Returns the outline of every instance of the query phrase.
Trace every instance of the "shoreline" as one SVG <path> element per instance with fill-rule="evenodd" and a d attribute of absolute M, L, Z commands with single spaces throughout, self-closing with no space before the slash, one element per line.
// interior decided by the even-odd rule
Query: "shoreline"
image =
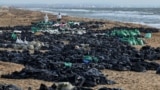
<path fill-rule="evenodd" d="M 87 18 L 93 20 L 94 19 L 99 20 L 110 21 L 122 23 L 136 24 L 146 26 L 148 26 L 148 27 L 160 29 L 159 25 L 158 27 L 159 24 L 150 23 L 150 24 L 145 23 L 141 22 L 135 22 L 137 21 L 132 22 L 126 21 L 117 20 L 113 20 L 105 18 L 93 17 L 86 17 L 82 15 L 82 16 L 68 15 L 66 14 L 68 13 L 63 13 L 62 11 L 62 16 L 63 14 L 67 16 L 71 17 L 75 18 L 73 17 L 78 18 Z M 55 15 L 57 15 L 58 11 L 54 12 L 55 11 L 45 10 L 40 10 L 41 8 L 36 9 L 34 8 L 20 8 L 26 10 L 28 9 L 32 11 L 39 11 L 43 13 L 49 13 Z M 81 8 L 80 7 L 80 9 L 81 9 Z M 83 8 L 82 7 L 82 9 L 83 9 Z"/>
<path fill-rule="evenodd" d="M 3 26 L 8 26 L 25 25 L 31 25 L 31 22 L 36 22 L 42 20 L 43 20 L 44 15 L 45 15 L 45 10 L 44 12 L 36 10 L 37 11 L 25 9 L 13 8 L 8 8 L 8 11 L 4 12 L 0 12 L 0 24 L 1 28 Z M 127 22 L 114 21 L 110 20 L 103 19 L 89 18 L 81 17 L 71 16 L 65 15 L 67 16 L 63 16 L 62 21 L 82 21 L 86 22 L 91 21 L 98 21 L 105 22 L 105 24 L 103 28 L 99 28 L 102 29 L 110 29 L 116 27 L 123 27 L 140 28 L 153 28 L 158 29 L 160 28 L 153 27 L 146 25 L 139 24 Z M 56 18 L 56 15 L 54 13 L 50 12 L 46 12 L 47 13 L 48 13 L 49 20 L 54 20 L 55 22 Z"/>

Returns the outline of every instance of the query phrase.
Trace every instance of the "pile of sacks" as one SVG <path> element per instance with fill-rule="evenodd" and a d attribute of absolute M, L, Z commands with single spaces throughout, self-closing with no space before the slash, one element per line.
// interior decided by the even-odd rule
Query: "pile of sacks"
<path fill-rule="evenodd" d="M 45 86 L 47 85 L 41 84 L 41 85 L 39 90 L 93 90 L 95 89 L 84 87 L 78 87 L 74 86 L 68 82 L 62 82 L 54 84 L 50 87 Z M 121 90 L 123 89 L 117 88 L 111 88 L 103 87 L 98 89 L 99 90 Z"/>
<path fill-rule="evenodd" d="M 36 90 L 93 90 L 95 89 L 84 87 L 77 87 L 72 85 L 71 83 L 67 82 L 58 82 L 60 83 L 56 83 L 51 86 L 52 87 L 48 87 L 44 84 L 41 84 L 39 88 L 39 89 Z M 14 85 L 10 84 L 0 84 L 0 90 L 24 90 Z M 117 88 L 110 88 L 104 87 L 102 88 L 97 89 L 100 90 L 121 90 L 123 89 Z M 29 90 L 33 90 L 30 86 L 28 89 Z"/>
<path fill-rule="evenodd" d="M 18 39 L 14 45 L 13 43 L 13 48 L 17 50 L 19 49 L 26 50 L 40 50 L 42 46 L 43 48 L 44 44 L 45 43 L 38 41 L 30 41 L 32 42 L 24 41 L 23 43 L 23 41 L 19 39 L 19 41 Z"/>
<path fill-rule="evenodd" d="M 22 89 L 14 85 L 10 84 L 0 84 L 0 90 L 22 90 Z"/>
<path fill-rule="evenodd" d="M 41 52 L 36 50 L 33 54 L 29 53 L 29 51 L 25 50 L 21 52 L 14 51 L 8 52 L 10 51 L 0 51 L 0 60 L 4 61 L 18 63 L 18 64 L 22 64 L 26 67 L 21 71 L 19 72 L 15 72 L 9 75 L 4 75 L 1 77 L 8 78 L 13 78 L 17 79 L 28 78 L 38 79 L 48 81 L 65 82 L 69 82 L 75 86 L 77 86 L 84 87 L 82 86 L 92 87 L 101 84 L 114 84 L 115 82 L 107 79 L 107 77 L 102 74 L 100 70 L 107 69 L 117 70 L 122 71 L 132 71 L 143 72 L 149 70 L 157 70 L 157 75 L 159 72 L 159 64 L 154 62 L 149 62 L 145 60 L 148 59 L 150 60 L 155 59 L 159 59 L 158 55 L 160 54 L 160 50 L 158 49 L 147 48 L 143 47 L 140 51 L 130 45 L 120 41 L 117 37 L 108 37 L 105 35 L 96 35 L 90 34 L 94 32 L 92 31 L 82 35 L 71 35 L 65 34 L 55 35 L 51 35 L 47 33 L 43 37 L 39 36 L 35 37 L 40 41 L 42 42 L 46 42 L 49 44 L 48 51 L 44 53 Z M 65 44 L 61 42 L 61 40 L 65 40 L 69 42 L 68 44 Z M 146 57 L 149 53 L 153 53 L 150 57 Z"/>

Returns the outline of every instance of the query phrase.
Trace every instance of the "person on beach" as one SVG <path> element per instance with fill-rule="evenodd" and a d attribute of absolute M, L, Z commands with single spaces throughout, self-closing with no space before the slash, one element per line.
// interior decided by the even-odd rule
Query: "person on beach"
<path fill-rule="evenodd" d="M 57 16 L 57 21 L 60 22 L 62 18 L 62 16 L 59 12 Z"/>

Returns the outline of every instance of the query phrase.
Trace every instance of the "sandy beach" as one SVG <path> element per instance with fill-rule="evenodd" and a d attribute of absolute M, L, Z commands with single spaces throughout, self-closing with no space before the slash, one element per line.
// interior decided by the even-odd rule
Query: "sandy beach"
<path fill-rule="evenodd" d="M 121 88 L 125 90 L 160 90 L 160 75 L 156 74 L 156 71 L 139 72 L 125 71 L 120 71 L 106 70 L 101 71 L 106 75 L 108 75 L 108 78 L 112 80 L 115 80 L 117 83 L 113 85 L 106 85 L 105 86 L 115 88 Z M 36 22 L 42 20 L 45 14 L 45 13 L 40 12 L 36 11 L 23 10 L 21 9 L 10 8 L 8 9 L 1 10 L 0 15 L 0 27 L 4 26 L 8 26 L 27 25 L 31 25 L 31 22 Z M 101 20 L 93 19 L 83 18 L 68 16 L 64 16 L 62 19 L 63 22 L 70 21 L 85 21 L 83 22 L 92 21 L 101 21 L 105 23 L 102 27 L 101 27 L 96 30 L 102 30 L 109 29 L 115 27 L 125 27 L 144 28 L 153 28 L 148 26 L 138 24 L 126 23 L 113 21 L 105 20 Z M 33 90 L 37 90 L 39 87 L 41 83 L 43 83 L 49 86 L 53 84 L 53 82 L 48 82 L 40 80 L 30 79 L 10 79 L 0 78 L 0 83 L 14 84 L 20 87 L 24 90 L 28 90 L 28 87 L 32 87 Z M 7 74 L 11 73 L 15 71 L 20 71 L 25 66 L 7 62 L 0 62 L 0 75 Z M 160 38 L 160 32 L 156 33 L 154 33 L 152 34 L 152 38 L 148 39 L 145 40 L 147 44 L 153 47 L 159 47 L 160 41 L 159 36 Z M 48 14 L 49 19 L 52 20 L 56 20 L 56 15 Z M 100 87 L 104 86 L 104 85 L 100 85 L 93 88 L 96 90 Z M 143 46 L 134 46 L 138 49 Z M 157 61 L 160 65 L 160 60 L 156 60 L 156 63 Z"/>

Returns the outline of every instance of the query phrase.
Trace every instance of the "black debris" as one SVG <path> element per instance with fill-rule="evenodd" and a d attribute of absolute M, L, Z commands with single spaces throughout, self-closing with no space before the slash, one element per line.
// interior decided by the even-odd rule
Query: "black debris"
<path fill-rule="evenodd" d="M 18 87 L 14 85 L 10 84 L 0 84 L 0 90 L 23 90 Z"/>
<path fill-rule="evenodd" d="M 158 68 L 157 69 L 156 74 L 160 74 L 160 67 Z"/>

